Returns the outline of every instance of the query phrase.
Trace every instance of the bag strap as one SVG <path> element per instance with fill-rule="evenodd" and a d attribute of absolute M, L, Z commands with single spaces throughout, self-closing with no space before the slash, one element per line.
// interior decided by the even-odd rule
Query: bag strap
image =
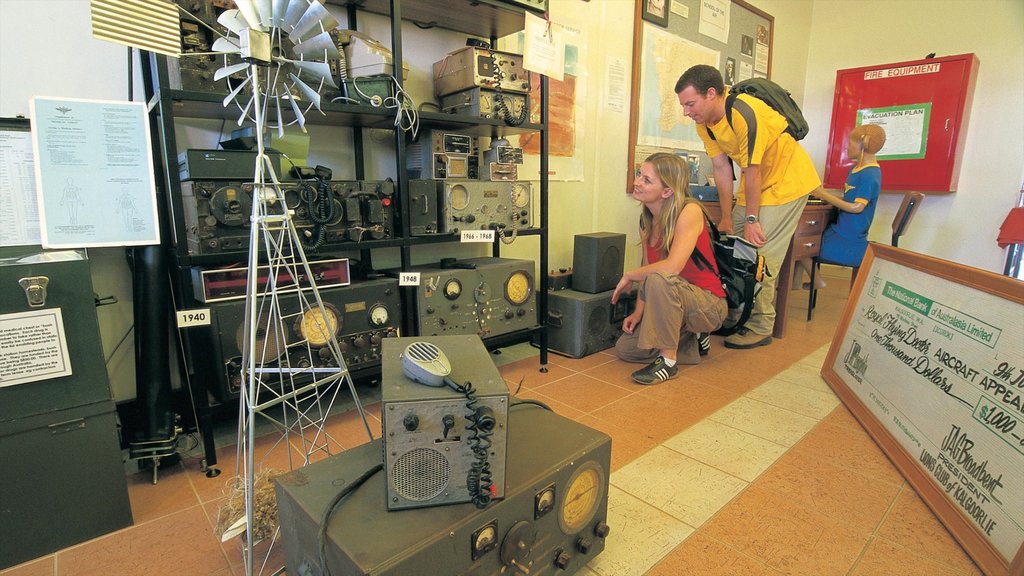
<path fill-rule="evenodd" d="M 698 248 L 696 243 L 694 249 L 691 253 L 691 259 L 700 271 L 709 270 L 715 270 L 718 266 L 713 266 L 707 258 Z M 702 211 L 709 236 L 713 240 L 719 237 L 719 233 L 708 214 L 702 205 L 700 207 Z"/>

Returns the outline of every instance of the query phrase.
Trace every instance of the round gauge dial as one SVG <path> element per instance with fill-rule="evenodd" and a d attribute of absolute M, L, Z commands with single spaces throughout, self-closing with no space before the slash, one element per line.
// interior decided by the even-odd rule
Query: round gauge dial
<path fill-rule="evenodd" d="M 530 191 L 525 185 L 518 183 L 512 185 L 510 192 L 510 198 L 513 205 L 517 208 L 524 208 L 529 204 L 530 198 Z"/>
<path fill-rule="evenodd" d="M 452 278 L 447 281 L 444 286 L 444 292 L 443 292 L 445 299 L 454 300 L 458 299 L 462 292 L 462 284 L 458 279 Z"/>
<path fill-rule="evenodd" d="M 468 207 L 470 198 L 469 192 L 465 186 L 460 184 L 452 185 L 449 191 L 449 196 L 451 207 L 456 210 L 464 210 Z"/>
<path fill-rule="evenodd" d="M 383 326 L 389 321 L 389 310 L 382 304 L 375 304 L 369 309 L 368 316 L 370 324 L 374 326 Z"/>
<path fill-rule="evenodd" d="M 314 305 L 307 309 L 297 321 L 296 328 L 300 336 L 314 346 L 322 346 L 331 340 L 332 335 L 336 335 L 341 328 L 341 318 L 336 307 L 327 303 L 324 308 Z"/>
<path fill-rule="evenodd" d="M 529 275 L 524 271 L 514 271 L 508 278 L 505 283 L 505 298 L 512 304 L 518 306 L 524 304 L 530 297 L 532 290 L 532 280 Z"/>
<path fill-rule="evenodd" d="M 564 499 L 559 510 L 559 520 L 560 526 L 564 533 L 569 534 L 579 532 L 592 520 L 597 511 L 602 499 L 605 488 L 604 483 L 604 473 L 596 462 L 591 461 L 580 466 L 572 476 L 566 489 Z"/>

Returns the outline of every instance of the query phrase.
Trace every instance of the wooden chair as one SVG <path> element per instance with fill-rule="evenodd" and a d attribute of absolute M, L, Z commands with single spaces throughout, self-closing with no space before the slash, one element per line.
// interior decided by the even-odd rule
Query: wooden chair
<path fill-rule="evenodd" d="M 900 207 L 897 212 L 892 223 L 891 246 L 898 247 L 899 238 L 904 234 L 924 197 L 922 192 L 908 191 L 905 195 Z M 818 257 L 814 257 L 810 272 L 810 282 L 807 321 L 811 320 L 816 301 L 817 291 L 815 286 L 816 276 L 821 263 L 839 266 L 847 266 L 842 264 L 837 264 Z M 851 283 L 851 290 L 859 270 L 859 266 L 852 266 Z"/>

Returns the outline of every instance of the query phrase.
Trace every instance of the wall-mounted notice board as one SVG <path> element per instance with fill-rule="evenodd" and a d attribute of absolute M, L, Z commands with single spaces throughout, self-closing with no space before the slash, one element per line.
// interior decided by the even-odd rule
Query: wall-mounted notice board
<path fill-rule="evenodd" d="M 960 55 L 841 70 L 837 74 L 825 173 L 825 187 L 842 189 L 851 163 L 846 154 L 847 140 L 852 129 L 861 124 L 879 124 L 886 130 L 887 140 L 877 156 L 883 171 L 882 189 L 943 193 L 956 191 L 961 157 L 978 66 L 978 58 L 973 54 Z"/>
<path fill-rule="evenodd" d="M 891 247 L 871 243 L 821 372 L 829 384 L 986 575 L 1024 575 L 1024 350 L 1024 285 L 1021 281 Z"/>
<path fill-rule="evenodd" d="M 753 77 L 770 77 L 774 17 L 741 0 L 636 0 L 631 91 L 633 98 L 630 114 L 629 149 L 631 168 L 628 172 L 627 187 L 631 185 L 633 170 L 650 154 L 656 152 L 681 153 L 688 150 L 704 156 L 700 170 L 702 175 L 711 169 L 693 121 L 685 117 L 674 90 L 676 80 L 691 66 L 699 64 L 712 65 L 720 70 L 727 85 Z"/>

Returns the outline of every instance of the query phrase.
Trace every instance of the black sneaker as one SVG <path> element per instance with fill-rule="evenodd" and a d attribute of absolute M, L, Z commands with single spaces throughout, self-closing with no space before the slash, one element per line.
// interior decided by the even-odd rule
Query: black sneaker
<path fill-rule="evenodd" d="M 710 334 L 708 333 L 698 333 L 697 336 L 697 341 L 699 349 L 699 355 L 703 357 L 708 355 L 710 350 L 711 345 Z"/>
<path fill-rule="evenodd" d="M 666 365 L 663 357 L 659 356 L 656 360 L 644 368 L 632 373 L 632 378 L 635 382 L 646 385 L 659 383 L 676 377 L 678 373 L 678 366 L 676 365 L 670 367 Z"/>

